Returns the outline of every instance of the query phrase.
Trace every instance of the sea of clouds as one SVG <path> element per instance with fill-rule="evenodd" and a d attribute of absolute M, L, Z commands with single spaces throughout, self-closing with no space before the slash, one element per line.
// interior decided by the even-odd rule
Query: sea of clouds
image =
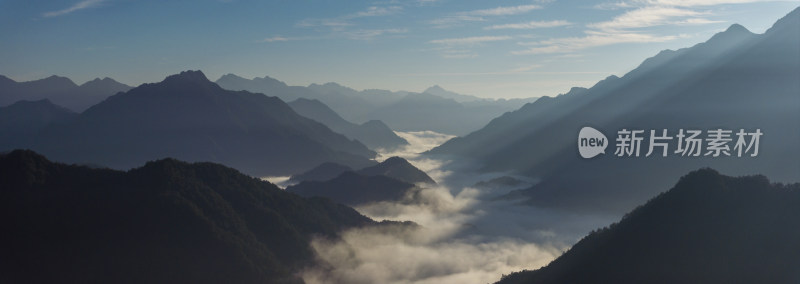
<path fill-rule="evenodd" d="M 407 147 L 379 153 L 378 161 L 394 156 L 403 157 L 432 177 L 439 184 L 435 186 L 422 186 L 409 192 L 404 200 L 393 202 L 379 202 L 357 207 L 358 211 L 375 220 L 412 221 L 420 226 L 396 225 L 353 229 L 343 232 L 338 240 L 319 238 L 312 241 L 311 245 L 317 256 L 318 264 L 303 271 L 301 276 L 308 283 L 490 283 L 499 280 L 502 275 L 526 269 L 535 269 L 547 264 L 592 230 L 608 225 L 621 216 L 588 215 L 540 208 L 519 204 L 520 200 L 496 200 L 495 198 L 516 189 L 533 185 L 537 180 L 503 173 L 475 173 L 479 165 L 468 161 L 419 154 L 443 143 L 454 136 L 428 131 L 396 133 L 411 143 Z M 490 180 L 502 176 L 510 176 L 520 180 L 523 184 L 512 186 L 475 186 L 477 182 Z"/>

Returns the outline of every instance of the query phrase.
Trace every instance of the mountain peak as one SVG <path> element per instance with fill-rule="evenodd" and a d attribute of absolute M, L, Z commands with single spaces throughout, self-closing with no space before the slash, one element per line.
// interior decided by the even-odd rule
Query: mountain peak
<path fill-rule="evenodd" d="M 448 99 L 452 99 L 459 103 L 472 101 L 481 100 L 481 98 L 470 95 L 465 95 L 461 94 L 451 91 L 445 89 L 438 85 L 433 85 L 435 86 L 430 87 L 422 92 L 424 94 L 428 94 Z"/>
<path fill-rule="evenodd" d="M 236 75 L 232 73 L 229 73 L 222 76 L 217 80 L 229 80 L 233 79 L 238 80 L 248 80 L 240 76 Z"/>
<path fill-rule="evenodd" d="M 59 88 L 66 88 L 73 87 L 77 86 L 72 80 L 68 78 L 55 75 L 48 76 L 50 77 L 30 82 L 35 82 L 39 84 L 46 84 L 50 86 L 56 86 Z"/>
<path fill-rule="evenodd" d="M 747 29 L 741 25 L 737 24 L 732 24 L 729 28 L 722 32 L 718 33 L 713 36 L 707 41 L 700 45 L 717 47 L 718 48 L 728 48 L 736 46 L 740 44 L 740 43 L 753 37 L 755 34 L 751 32 Z"/>
<path fill-rule="evenodd" d="M 423 93 L 437 92 L 446 91 L 445 89 L 438 85 L 434 85 L 424 90 Z"/>
<path fill-rule="evenodd" d="M 393 156 L 385 160 L 382 164 L 389 165 L 410 165 L 410 163 L 405 159 L 397 156 Z"/>
<path fill-rule="evenodd" d="M 104 87 L 117 87 L 121 86 L 130 87 L 128 86 L 108 77 L 103 77 L 105 78 L 96 78 L 92 80 L 88 81 L 81 85 L 83 87 L 91 86 Z"/>
<path fill-rule="evenodd" d="M 733 24 L 724 31 L 716 34 L 708 41 L 714 41 L 715 39 L 719 40 L 721 38 L 729 38 L 736 39 L 749 37 L 755 35 L 753 33 L 743 26 L 739 24 Z"/>
<path fill-rule="evenodd" d="M 741 25 L 737 23 L 730 25 L 729 28 L 724 32 L 727 33 L 742 33 L 751 34 L 751 33 L 748 29 Z"/>
<path fill-rule="evenodd" d="M 180 82 L 192 82 L 197 83 L 201 82 L 203 83 L 210 82 L 201 70 L 187 70 L 175 75 L 171 75 L 165 78 L 164 82 L 171 82 L 175 81 Z"/>
<path fill-rule="evenodd" d="M 406 182 L 415 184 L 418 183 L 435 184 L 437 183 L 424 172 L 415 167 L 405 159 L 397 156 L 389 158 L 377 165 L 359 170 L 358 173 L 369 176 L 382 175 Z"/>
<path fill-rule="evenodd" d="M 279 80 L 269 76 L 265 75 L 265 76 L 259 78 L 259 77 L 254 78 L 253 80 L 256 81 L 263 81 L 281 85 L 287 86 L 285 82 Z"/>
<path fill-rule="evenodd" d="M 69 80 L 68 78 L 56 75 L 52 75 L 45 78 L 47 80 Z"/>

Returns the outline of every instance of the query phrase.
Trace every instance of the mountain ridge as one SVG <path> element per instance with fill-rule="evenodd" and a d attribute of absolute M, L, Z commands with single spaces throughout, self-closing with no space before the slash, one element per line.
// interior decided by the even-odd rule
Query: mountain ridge
<path fill-rule="evenodd" d="M 346 120 L 355 123 L 363 123 L 373 120 L 380 120 L 393 130 L 400 131 L 414 131 L 433 130 L 441 133 L 463 135 L 484 125 L 493 118 L 504 113 L 518 108 L 525 103 L 537 98 L 500 100 L 484 99 L 458 101 L 423 92 L 419 93 L 401 91 L 395 92 L 386 90 L 370 89 L 359 91 L 336 83 L 312 84 L 305 86 L 288 86 L 282 82 L 276 85 L 271 83 L 259 84 L 258 78 L 250 80 L 234 75 L 226 75 L 217 80 L 221 87 L 232 90 L 244 90 L 278 97 L 285 101 L 290 102 L 301 98 L 318 100 L 332 109 Z M 433 99 L 441 104 L 436 108 L 424 104 L 431 102 L 423 98 Z M 460 99 L 467 96 L 443 90 L 448 94 Z"/>
<path fill-rule="evenodd" d="M 783 24 L 799 17 L 796 10 L 777 22 L 773 32 L 753 36 L 734 25 L 711 41 L 676 51 L 665 51 L 647 61 L 621 78 L 609 77 L 585 91 L 537 101 L 493 120 L 488 126 L 467 136 L 451 140 L 427 153 L 463 156 L 483 162 L 485 171 L 516 171 L 523 175 L 542 178 L 542 182 L 524 191 L 530 205 L 562 207 L 579 210 L 596 210 L 622 213 L 645 200 L 652 194 L 664 190 L 658 186 L 693 168 L 711 166 L 733 174 L 761 171 L 779 181 L 796 180 L 800 165 L 792 144 L 800 143 L 800 136 L 785 132 L 787 122 L 800 120 L 796 107 L 800 104 L 800 85 L 793 77 L 800 76 L 800 39 L 797 30 L 800 25 Z M 772 145 L 763 147 L 758 159 L 663 158 L 637 158 L 623 159 L 612 156 L 613 148 L 609 149 L 606 155 L 591 161 L 582 160 L 575 150 L 575 136 L 579 129 L 588 124 L 611 137 L 619 129 L 668 129 L 673 135 L 681 128 L 715 129 L 724 126 L 735 130 L 760 128 L 764 132 L 772 133 Z M 726 37 L 735 39 L 733 47 L 720 44 Z"/>
<path fill-rule="evenodd" d="M 298 99 L 288 103 L 296 113 L 324 124 L 336 132 L 343 134 L 349 138 L 357 140 L 363 143 L 369 148 L 374 150 L 381 149 L 386 149 L 390 150 L 409 144 L 406 140 L 398 136 L 385 124 L 378 120 L 373 120 L 365 122 L 360 125 L 350 122 L 344 119 L 326 105 L 319 100 L 313 99 L 298 98 Z"/>
<path fill-rule="evenodd" d="M 280 99 L 252 93 L 228 91 L 211 82 L 199 71 L 186 71 L 166 77 L 162 82 L 143 84 L 127 92 L 116 94 L 84 111 L 72 123 L 45 129 L 33 139 L 39 143 L 28 146 L 60 161 L 100 164 L 120 169 L 126 169 L 154 159 L 172 157 L 184 160 L 221 162 L 253 175 L 286 175 L 305 170 L 322 162 L 331 161 L 361 167 L 375 164 L 370 160 L 376 154 L 358 142 L 352 141 L 317 122 L 298 115 Z"/>
<path fill-rule="evenodd" d="M 296 274 L 299 270 L 316 262 L 309 244 L 312 237 L 335 238 L 341 230 L 378 224 L 351 208 L 319 198 L 303 198 L 284 191 L 272 184 L 242 174 L 234 169 L 211 163 L 188 163 L 172 159 L 160 159 L 126 172 L 55 163 L 32 151 L 16 150 L 0 156 L 0 206 L 6 228 L 10 230 L 4 236 L 3 249 L 7 257 L 2 258 L 2 282 L 50 283 L 58 282 L 155 283 L 174 282 L 211 283 L 227 282 L 246 283 L 303 283 Z"/>
<path fill-rule="evenodd" d="M 551 263 L 537 270 L 517 272 L 504 276 L 497 284 L 530 283 L 750 283 L 755 282 L 778 283 L 793 283 L 800 279 L 795 267 L 800 264 L 793 252 L 800 248 L 800 230 L 795 229 L 800 225 L 800 184 L 787 185 L 771 183 L 762 175 L 737 177 L 724 176 L 711 169 L 701 169 L 683 176 L 674 187 L 628 213 L 619 222 L 592 232 Z"/>
<path fill-rule="evenodd" d="M 6 106 L 21 100 L 26 100 L 31 101 L 45 99 L 49 99 L 54 103 L 65 107 L 76 112 L 80 112 L 110 96 L 122 91 L 127 91 L 133 87 L 118 82 L 113 79 L 106 77 L 102 79 L 97 78 L 78 85 L 68 78 L 54 75 L 41 79 L 30 81 L 18 82 L 5 76 L 0 75 L 3 78 L 1 83 L 4 87 L 0 92 L 0 106 Z"/>

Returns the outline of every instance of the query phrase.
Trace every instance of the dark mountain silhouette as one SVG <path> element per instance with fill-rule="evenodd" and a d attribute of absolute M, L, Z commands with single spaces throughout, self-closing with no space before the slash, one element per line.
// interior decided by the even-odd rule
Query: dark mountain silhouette
<path fill-rule="evenodd" d="M 713 170 L 705 169 L 687 174 L 671 189 L 629 213 L 618 223 L 591 233 L 550 264 L 538 270 L 518 272 L 505 277 L 497 283 L 505 284 L 520 283 L 798 283 L 800 279 L 798 251 L 800 251 L 800 184 L 787 185 L 771 184 L 764 176 L 732 177 L 724 176 Z"/>
<path fill-rule="evenodd" d="M 413 184 L 425 183 L 426 184 L 435 184 L 437 183 L 424 172 L 415 167 L 406 160 L 399 157 L 391 157 L 376 165 L 364 168 L 357 171 L 357 173 L 368 176 L 375 176 L 380 175 L 390 177 L 405 182 Z"/>
<path fill-rule="evenodd" d="M 369 176 L 386 176 L 404 182 L 412 184 L 435 184 L 437 183 L 424 172 L 415 167 L 406 160 L 399 157 L 391 157 L 378 164 L 363 168 L 354 172 L 362 175 Z M 324 163 L 306 172 L 292 176 L 290 180 L 295 182 L 308 181 L 326 181 L 337 177 L 343 173 L 349 171 L 354 171 L 349 167 L 334 163 Z"/>
<path fill-rule="evenodd" d="M 374 202 L 387 201 L 401 201 L 406 195 L 415 185 L 389 177 L 381 175 L 368 176 L 350 171 L 348 171 L 331 180 L 325 181 L 306 181 L 286 188 L 286 191 L 294 193 L 302 196 L 313 197 L 325 197 L 337 202 L 353 206 L 357 206 Z"/>
<path fill-rule="evenodd" d="M 307 87 L 291 86 L 269 77 L 255 78 L 251 80 L 228 74 L 216 81 L 221 87 L 232 90 L 245 90 L 279 97 L 285 101 L 293 101 L 299 98 L 318 100 L 329 107 L 349 122 L 362 123 L 374 120 L 380 120 L 392 129 L 402 131 L 416 131 L 431 130 L 449 134 L 464 135 L 483 126 L 493 118 L 506 112 L 514 110 L 533 99 L 490 100 L 459 94 L 434 86 L 421 94 L 401 91 L 395 92 L 384 90 L 368 90 L 358 91 L 335 83 L 313 84 Z"/>
<path fill-rule="evenodd" d="M 75 112 L 60 106 L 54 104 L 47 99 L 43 99 L 36 101 L 20 101 L 5 107 L 0 107 L 0 129 L 4 130 L 37 131 L 53 123 L 59 122 L 63 123 L 77 116 Z"/>
<path fill-rule="evenodd" d="M 127 169 L 151 160 L 167 157 L 174 157 L 182 160 L 220 162 L 256 176 L 285 175 L 306 170 L 321 163 L 329 161 L 360 168 L 376 163 L 370 160 L 376 154 L 363 145 L 334 132 L 317 122 L 298 115 L 280 99 L 252 93 L 228 91 L 207 80 L 201 71 L 188 71 L 167 77 L 163 82 L 142 85 L 127 92 L 115 95 L 85 111 L 71 124 L 45 129 L 37 138 L 38 143 L 29 146 L 59 161 L 100 164 L 119 169 Z"/>
<path fill-rule="evenodd" d="M 4 145 L 9 145 L 10 148 L 23 147 L 33 144 L 38 133 L 47 126 L 65 124 L 77 117 L 77 114 L 65 108 L 56 105 L 46 99 L 36 101 L 19 101 L 9 106 L 4 107 L 0 107 L 0 135 Z"/>
<path fill-rule="evenodd" d="M 486 181 L 482 181 L 478 182 L 473 185 L 475 187 L 487 189 L 494 189 L 514 187 L 521 187 L 526 185 L 530 186 L 530 183 L 523 181 L 513 177 L 507 176 L 501 176 L 503 177 L 499 177 Z"/>
<path fill-rule="evenodd" d="M 324 124 L 334 131 L 361 142 L 371 149 L 392 149 L 409 144 L 406 140 L 398 136 L 387 126 L 382 121 L 372 120 L 358 125 L 345 120 L 330 108 L 318 100 L 312 100 L 301 98 L 288 103 L 293 110 L 301 115 Z"/>
<path fill-rule="evenodd" d="M 370 120 L 363 123 L 354 131 L 353 136 L 356 137 L 363 137 L 364 140 L 373 140 L 367 144 L 375 145 L 375 148 L 391 149 L 395 149 L 409 144 L 407 140 L 395 134 L 391 128 L 380 120 Z"/>
<path fill-rule="evenodd" d="M 542 178 L 542 182 L 520 193 L 533 205 L 565 207 L 576 209 L 605 210 L 622 213 L 656 193 L 664 190 L 663 185 L 694 168 L 710 166 L 732 174 L 762 172 L 779 181 L 800 180 L 800 151 L 796 151 L 800 136 L 797 131 L 789 131 L 800 118 L 800 34 L 800 10 L 796 9 L 763 34 L 755 35 L 737 24 L 696 46 L 675 51 L 661 52 L 621 78 L 611 76 L 589 89 L 573 89 L 567 94 L 552 98 L 544 98 L 495 119 L 484 128 L 464 137 L 451 140 L 429 152 L 469 157 L 483 162 L 487 171 L 517 171 L 522 174 Z M 605 155 L 587 161 L 577 154 L 576 135 L 583 126 L 591 126 L 600 130 L 613 140 L 621 129 L 659 130 L 668 128 L 670 136 L 675 136 L 679 129 L 697 129 L 705 131 L 719 128 L 737 131 L 742 128 L 749 132 L 760 128 L 763 134 L 758 157 L 658 157 L 622 158 L 614 157 L 615 145 L 611 140 Z M 644 141 L 642 155 L 646 154 L 649 141 Z M 668 150 L 676 151 L 676 137 Z"/>
<path fill-rule="evenodd" d="M 291 182 L 314 181 L 325 181 L 330 180 L 337 177 L 343 173 L 348 171 L 352 171 L 352 168 L 344 165 L 328 162 L 326 162 L 306 172 L 298 174 L 291 176 L 290 180 Z"/>
<path fill-rule="evenodd" d="M 54 76 L 38 80 L 25 82 L 17 82 L 1 75 L 0 76 L 0 106 L 6 106 L 21 100 L 36 101 L 34 100 L 48 99 L 57 104 L 65 107 L 77 112 L 81 112 L 91 106 L 100 102 L 106 98 L 119 92 L 123 92 L 131 89 L 131 87 L 120 83 L 110 78 L 99 79 L 99 78 L 87 82 L 79 86 L 69 79 L 64 77 Z"/>
<path fill-rule="evenodd" d="M 0 262 L 0 282 L 7 283 L 302 283 L 297 277 L 298 270 L 314 263 L 314 255 L 309 245 L 312 236 L 334 238 L 343 229 L 376 224 L 351 208 L 318 198 L 303 198 L 280 189 L 274 185 L 242 174 L 233 169 L 212 163 L 187 163 L 171 159 L 158 160 L 127 172 L 54 163 L 33 152 L 18 150 L 0 156 L 0 208 L 4 229 Z"/>

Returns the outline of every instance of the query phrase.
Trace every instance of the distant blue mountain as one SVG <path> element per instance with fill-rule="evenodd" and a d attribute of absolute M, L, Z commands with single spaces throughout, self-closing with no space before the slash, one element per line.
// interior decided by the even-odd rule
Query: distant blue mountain
<path fill-rule="evenodd" d="M 6 106 L 21 100 L 33 101 L 47 99 L 58 105 L 65 107 L 76 112 L 81 112 L 91 106 L 100 102 L 106 98 L 119 92 L 123 92 L 133 88 L 107 77 L 102 79 L 98 78 L 87 82 L 81 85 L 77 85 L 69 79 L 64 77 L 54 76 L 38 80 L 25 82 L 17 82 L 4 76 L 0 75 L 0 106 Z"/>
<path fill-rule="evenodd" d="M 330 108 L 318 100 L 312 100 L 301 98 L 288 103 L 294 111 L 301 115 L 324 124 L 336 132 L 363 143 L 372 150 L 383 149 L 390 150 L 409 144 L 406 140 L 398 136 L 385 124 L 378 120 L 372 120 L 359 125 L 345 120 Z"/>
<path fill-rule="evenodd" d="M 436 86 L 427 89 L 421 93 L 399 92 L 372 89 L 359 91 L 334 83 L 314 84 L 305 87 L 291 86 L 270 77 L 256 78 L 250 80 L 229 73 L 216 81 L 221 87 L 232 90 L 245 90 L 278 97 L 288 102 L 300 99 L 318 100 L 329 107 L 346 120 L 357 123 L 363 123 L 377 119 L 396 131 L 420 131 L 427 130 L 456 135 L 464 135 L 483 126 L 495 117 L 518 108 L 525 103 L 534 101 L 536 98 L 522 99 L 499 100 L 486 99 L 455 93 Z"/>

